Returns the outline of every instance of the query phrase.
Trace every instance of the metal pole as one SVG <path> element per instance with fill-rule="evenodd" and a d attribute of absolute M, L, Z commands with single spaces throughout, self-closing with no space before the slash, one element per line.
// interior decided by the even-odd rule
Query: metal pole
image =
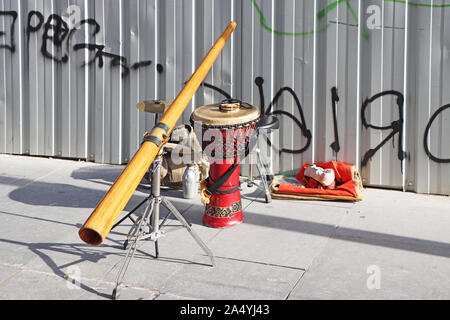
<path fill-rule="evenodd" d="M 156 258 L 159 258 L 159 246 L 158 239 L 160 235 L 160 230 L 159 226 L 160 216 L 161 192 L 160 193 L 161 181 L 161 172 L 162 156 L 160 153 L 155 160 L 153 165 L 152 180 L 152 194 L 155 200 L 155 204 L 154 211 L 152 217 L 152 223 L 153 233 L 156 237 L 155 244 L 155 254 Z"/>

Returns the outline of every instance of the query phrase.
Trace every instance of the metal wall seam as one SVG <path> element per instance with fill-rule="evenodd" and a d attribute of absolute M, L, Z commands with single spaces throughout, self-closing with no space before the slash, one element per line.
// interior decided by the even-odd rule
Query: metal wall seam
<path fill-rule="evenodd" d="M 409 94 L 408 85 L 408 80 L 407 73 L 409 69 L 409 60 L 408 49 L 409 45 L 408 41 L 409 29 L 409 20 L 408 18 L 409 8 L 408 5 L 405 9 L 405 24 L 404 55 L 403 53 L 404 58 L 404 62 L 403 85 L 403 89 L 405 100 L 404 99 L 403 112 L 404 118 L 407 119 L 408 117 L 407 111 L 407 107 L 409 103 L 409 99 L 408 92 Z M 403 192 L 407 191 L 407 187 L 408 173 L 406 163 L 407 165 L 407 161 L 402 161 L 402 171 L 403 175 L 402 184 L 402 188 Z M 405 120 L 402 125 L 404 134 L 402 138 L 402 142 L 403 146 L 408 146 L 406 138 L 408 134 L 407 127 L 407 123 Z"/>
<path fill-rule="evenodd" d="M 317 88 L 319 84 L 318 81 L 318 58 L 317 60 L 318 54 L 318 41 L 319 33 L 315 32 L 313 36 L 314 40 L 313 47 L 314 62 L 313 63 L 313 98 L 312 105 L 313 109 L 312 116 L 312 127 L 311 131 L 314 138 L 316 135 L 316 123 L 315 110 L 317 110 L 318 98 L 318 94 Z M 319 30 L 319 22 L 318 15 L 319 9 L 318 4 L 319 0 L 314 0 L 314 30 Z M 316 152 L 315 145 L 313 142 L 312 147 L 311 160 L 314 161 L 316 160 Z"/>
<path fill-rule="evenodd" d="M 23 34 L 19 33 L 18 49 L 19 55 L 19 79 L 20 84 L 19 93 L 19 106 L 20 113 L 19 120 L 20 118 L 19 130 L 20 134 L 19 141 L 20 139 L 19 146 L 19 152 L 24 153 L 25 151 L 23 147 L 24 143 L 24 105 L 23 101 L 24 95 L 23 89 L 24 83 L 23 79 L 24 75 L 23 68 L 24 64 L 23 55 Z M 18 9 L 19 13 L 18 18 L 18 24 L 21 25 L 22 23 L 22 12 L 23 14 L 22 5 L 22 1 L 18 1 Z"/>
<path fill-rule="evenodd" d="M 128 132 L 125 132 L 124 127 L 126 125 L 123 114 L 125 106 L 124 94 L 123 90 L 124 82 L 123 77 L 119 77 L 119 99 L 120 105 L 119 109 L 118 126 L 118 133 L 119 137 L 118 141 L 119 145 L 118 150 L 118 158 L 121 164 L 124 162 L 123 151 L 123 143 L 124 139 L 128 136 Z M 124 37 L 124 27 L 129 24 L 129 21 L 125 19 L 123 3 L 124 0 L 119 0 L 119 17 L 120 15 L 119 24 L 119 41 L 120 45 L 119 48 L 120 52 L 120 56 L 124 57 L 124 50 L 125 46 Z M 123 74 L 125 71 L 122 65 L 120 65 L 120 72 Z"/>
<path fill-rule="evenodd" d="M 355 158 L 353 158 L 353 162 L 358 170 L 360 172 L 361 168 L 359 157 L 361 151 L 361 132 L 362 128 L 361 123 L 359 119 L 361 119 L 361 112 L 359 106 L 362 105 L 362 88 L 361 84 L 362 78 L 362 69 L 361 65 L 362 61 L 362 52 L 363 30 L 363 26 L 360 24 L 358 24 L 357 59 L 357 78 L 356 82 L 357 88 L 356 100 L 353 109 L 356 114 L 357 121 L 356 126 L 356 131 L 355 138 L 356 142 L 355 149 Z M 362 21 L 362 18 L 364 14 L 363 9 L 362 0 L 358 0 L 358 21 Z"/>

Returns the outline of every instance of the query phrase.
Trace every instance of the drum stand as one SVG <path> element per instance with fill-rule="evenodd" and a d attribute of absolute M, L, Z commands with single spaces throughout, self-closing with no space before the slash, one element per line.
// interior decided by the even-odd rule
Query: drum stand
<path fill-rule="evenodd" d="M 273 174 L 269 173 L 268 166 L 269 168 L 269 163 L 266 158 L 261 151 L 259 144 L 259 140 L 260 136 L 265 136 L 270 133 L 274 131 L 279 130 L 280 126 L 280 122 L 276 116 L 270 116 L 266 115 L 264 109 L 260 111 L 264 115 L 261 119 L 256 130 L 256 136 L 255 147 L 254 152 L 256 155 L 256 163 L 262 183 L 262 185 L 259 185 L 254 182 L 253 167 L 253 163 L 250 161 L 250 167 L 249 177 L 246 181 L 249 188 L 255 186 L 259 189 L 265 192 L 266 203 L 271 203 L 272 199 L 269 186 L 273 178 Z M 253 154 L 249 155 L 251 161 L 255 155 Z"/>
<path fill-rule="evenodd" d="M 153 163 L 150 170 L 152 187 L 150 196 L 142 202 L 112 228 L 115 228 L 128 218 L 132 220 L 134 224 L 130 231 L 124 244 L 124 248 L 127 252 L 125 259 L 116 280 L 116 286 L 111 296 L 115 301 L 119 295 L 120 286 L 130 263 L 136 252 L 139 241 L 149 240 L 155 242 L 155 258 L 159 259 L 159 248 L 158 243 L 159 239 L 165 236 L 165 232 L 162 229 L 171 214 L 173 215 L 189 233 L 197 243 L 210 258 L 213 267 L 215 266 L 214 257 L 211 251 L 194 231 L 191 226 L 182 215 L 169 200 L 161 196 L 160 190 L 161 176 L 162 150 Z M 169 210 L 169 213 L 160 225 L 160 206 L 161 204 Z M 131 217 L 136 211 L 147 203 L 143 214 L 134 221 Z"/>
<path fill-rule="evenodd" d="M 272 199 L 269 187 L 269 176 L 268 171 L 266 168 L 266 162 L 263 161 L 264 156 L 261 153 L 259 146 L 254 149 L 254 154 L 250 154 L 249 177 L 245 181 L 250 189 L 255 186 L 259 189 L 265 193 L 265 197 L 266 203 L 271 203 Z M 255 155 L 256 157 L 256 164 L 262 183 L 261 185 L 255 183 L 254 179 L 253 166 L 252 160 Z"/>

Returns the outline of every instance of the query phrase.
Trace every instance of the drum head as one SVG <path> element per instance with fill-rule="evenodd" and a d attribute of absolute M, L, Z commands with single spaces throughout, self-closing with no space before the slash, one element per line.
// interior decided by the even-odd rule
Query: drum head
<path fill-rule="evenodd" d="M 192 120 L 196 122 L 200 122 L 204 125 L 211 126 L 233 126 L 246 124 L 258 121 L 261 115 L 259 108 L 245 103 L 231 103 L 227 104 L 222 104 L 203 106 L 196 109 L 192 115 Z"/>

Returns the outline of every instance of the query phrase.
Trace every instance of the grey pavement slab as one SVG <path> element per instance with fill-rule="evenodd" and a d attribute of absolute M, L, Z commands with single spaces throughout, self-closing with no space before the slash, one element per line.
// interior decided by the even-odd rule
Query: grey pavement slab
<path fill-rule="evenodd" d="M 320 203 L 290 202 L 278 200 L 274 200 L 272 205 L 254 201 L 244 213 L 245 223 L 225 232 L 221 232 L 211 243 L 211 248 L 217 256 L 251 261 L 281 266 L 301 268 L 306 269 L 325 245 L 328 239 L 334 232 L 339 223 L 352 206 Z"/>
<path fill-rule="evenodd" d="M 70 282 L 63 277 L 50 273 L 46 273 L 30 270 L 24 270 L 19 273 L 2 284 L 0 288 L 0 299 L 11 300 L 57 300 L 61 299 L 68 300 L 73 300 L 79 297 L 80 293 L 78 289 L 73 289 Z"/>
<path fill-rule="evenodd" d="M 431 241 L 450 243 L 450 235 L 448 231 L 450 227 L 450 198 L 444 196 L 422 195 L 394 191 L 371 189 L 366 189 L 365 194 L 365 201 L 356 205 L 354 213 L 346 216 L 338 230 L 338 234 L 343 234 L 347 236 L 370 238 L 394 238 L 398 243 L 402 241 L 404 236 L 408 241 L 418 240 Z"/>
<path fill-rule="evenodd" d="M 53 159 L 51 165 L 49 165 L 49 159 L 34 157 L 21 157 L 6 155 L 0 155 L 0 185 L 23 186 L 29 184 L 42 178 L 51 176 L 52 173 L 56 173 L 61 169 L 86 166 L 87 164 L 83 162 L 76 162 Z"/>
<path fill-rule="evenodd" d="M 450 299 L 450 233 L 450 213 L 448 197 L 419 195 L 394 191 L 367 189 L 365 193 L 366 201 L 356 205 L 354 210 L 346 215 L 318 258 L 309 269 L 290 297 L 294 299 L 310 298 L 327 299 Z"/>
<path fill-rule="evenodd" d="M 137 252 L 129 265 L 127 272 L 124 278 L 123 282 L 129 285 L 137 287 L 141 286 L 155 290 L 161 290 L 169 278 L 186 265 L 200 265 L 209 268 L 210 262 L 201 260 L 201 255 L 206 255 L 197 244 L 183 228 L 169 234 L 159 240 L 159 249 L 160 255 L 159 259 L 155 259 L 155 247 L 153 242 L 141 242 Z M 122 258 L 106 276 L 104 280 L 115 282 L 120 269 L 124 263 L 124 259 Z"/>
<path fill-rule="evenodd" d="M 450 261 L 446 258 L 438 256 L 412 252 L 391 248 L 388 240 L 385 248 L 342 239 L 332 239 L 326 248 L 305 274 L 301 281 L 290 295 L 289 299 L 446 299 L 450 299 L 450 286 L 449 282 L 450 266 Z"/>
<path fill-rule="evenodd" d="M 186 297 L 194 297 L 198 299 L 211 300 L 221 299 L 238 300 L 262 300 L 275 299 L 280 300 L 286 298 L 292 288 L 305 272 L 303 270 L 280 267 L 250 262 L 218 258 L 217 264 L 214 268 L 196 264 L 190 264 L 185 266 L 169 279 L 167 283 L 162 290 L 162 293 L 168 293 Z M 201 257 L 205 264 L 208 262 L 207 257 Z"/>
<path fill-rule="evenodd" d="M 141 242 L 124 278 L 120 299 L 155 299 L 165 300 L 196 299 L 339 299 L 450 298 L 450 232 L 450 209 L 448 197 L 419 195 L 386 190 L 364 189 L 364 201 L 356 204 L 345 202 L 291 201 L 274 200 L 271 204 L 266 204 L 261 192 L 244 184 L 242 193 L 245 223 L 230 229 L 212 229 L 202 225 L 204 210 L 200 197 L 189 200 L 183 199 L 181 191 L 163 191 L 163 195 L 167 197 L 192 225 L 193 229 L 216 256 L 216 267 L 210 268 L 208 258 L 186 230 L 171 216 L 165 235 L 159 242 L 161 258 L 155 259 L 154 242 Z M 78 231 L 125 167 L 104 165 L 73 161 L 0 155 L 0 295 L 0 299 L 110 299 L 119 270 L 126 254 L 123 243 L 132 224 L 128 219 L 110 234 L 101 246 L 94 247 L 85 244 L 78 238 Z M 148 196 L 148 189 L 143 186 L 135 192 L 121 218 Z M 72 277 L 79 275 L 79 282 L 73 287 Z M 368 287 L 380 284 L 380 288 L 371 291 Z M 167 210 L 163 209 L 160 217 L 165 217 Z"/>

